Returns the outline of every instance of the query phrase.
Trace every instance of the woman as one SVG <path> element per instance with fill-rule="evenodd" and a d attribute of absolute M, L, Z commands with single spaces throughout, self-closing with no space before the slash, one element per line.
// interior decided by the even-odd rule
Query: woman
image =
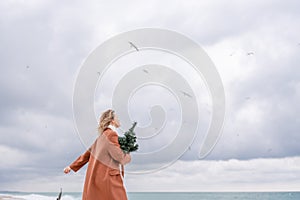
<path fill-rule="evenodd" d="M 131 156 L 122 151 L 118 142 L 118 137 L 116 130 L 120 125 L 117 115 L 115 114 L 113 110 L 107 110 L 101 115 L 98 130 L 100 135 L 89 149 L 70 165 L 64 169 L 64 173 L 69 173 L 72 169 L 75 173 L 77 171 L 88 162 L 89 162 L 86 175 L 82 199 L 85 200 L 127 200 L 126 192 L 123 183 L 124 170 L 123 166 L 131 161 Z"/>

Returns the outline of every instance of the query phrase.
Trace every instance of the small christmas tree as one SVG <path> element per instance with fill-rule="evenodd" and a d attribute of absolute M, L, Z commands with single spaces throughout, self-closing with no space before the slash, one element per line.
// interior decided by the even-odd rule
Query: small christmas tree
<path fill-rule="evenodd" d="M 131 128 L 126 132 L 125 131 L 124 137 L 118 137 L 118 139 L 121 149 L 126 153 L 132 152 L 138 150 L 138 144 L 136 144 L 136 136 L 134 132 L 134 129 L 137 124 L 137 122 L 134 122 Z"/>

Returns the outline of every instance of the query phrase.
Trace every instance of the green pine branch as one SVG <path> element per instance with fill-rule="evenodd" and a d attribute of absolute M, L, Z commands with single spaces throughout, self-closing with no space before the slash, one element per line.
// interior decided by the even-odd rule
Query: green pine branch
<path fill-rule="evenodd" d="M 131 128 L 126 132 L 125 133 L 123 137 L 119 136 L 118 139 L 121 149 L 126 153 L 127 153 L 139 150 L 138 149 L 138 144 L 136 144 L 136 135 L 134 131 L 135 126 L 136 128 L 137 122 L 134 122 Z"/>

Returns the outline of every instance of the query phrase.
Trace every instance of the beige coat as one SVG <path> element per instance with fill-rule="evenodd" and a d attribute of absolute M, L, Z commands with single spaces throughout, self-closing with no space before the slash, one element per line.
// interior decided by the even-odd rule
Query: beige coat
<path fill-rule="evenodd" d="M 96 140 L 92 146 L 83 154 L 70 165 L 70 167 L 73 171 L 77 171 L 88 162 L 89 162 L 87 170 L 86 175 L 83 193 L 82 200 L 127 200 L 127 197 L 120 171 L 119 165 L 121 164 L 122 168 L 122 175 L 124 175 L 123 166 L 131 160 L 131 156 L 129 154 L 125 154 L 120 148 L 118 141 L 118 137 L 117 133 L 108 128 L 96 139 Z"/>

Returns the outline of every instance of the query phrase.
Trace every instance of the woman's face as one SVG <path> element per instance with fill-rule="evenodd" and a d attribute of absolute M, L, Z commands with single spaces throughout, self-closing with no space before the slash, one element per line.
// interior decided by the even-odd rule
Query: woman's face
<path fill-rule="evenodd" d="M 117 115 L 115 115 L 113 121 L 112 120 L 113 125 L 117 128 L 120 127 L 120 123 Z"/>

